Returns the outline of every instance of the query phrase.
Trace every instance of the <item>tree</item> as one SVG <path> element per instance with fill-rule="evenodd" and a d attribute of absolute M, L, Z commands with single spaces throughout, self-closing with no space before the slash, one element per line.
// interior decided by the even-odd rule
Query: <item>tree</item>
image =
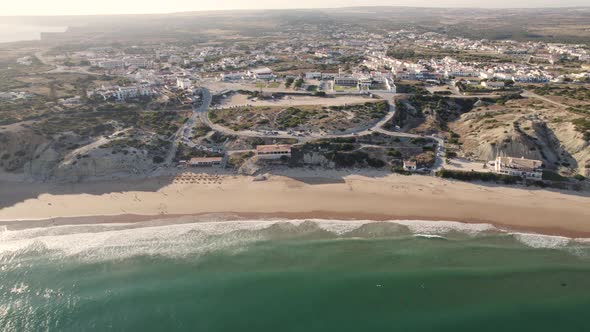
<path fill-rule="evenodd" d="M 294 79 L 293 77 L 289 77 L 288 79 L 287 77 L 285 84 L 286 88 L 288 88 L 294 83 Z"/>
<path fill-rule="evenodd" d="M 406 59 L 411 58 L 415 56 L 415 51 L 413 50 L 399 49 L 390 48 L 387 52 L 387 56 L 392 57 L 398 59 Z"/>
<path fill-rule="evenodd" d="M 294 86 L 296 88 L 301 88 L 303 86 L 304 80 L 301 78 L 300 78 L 295 81 Z"/>

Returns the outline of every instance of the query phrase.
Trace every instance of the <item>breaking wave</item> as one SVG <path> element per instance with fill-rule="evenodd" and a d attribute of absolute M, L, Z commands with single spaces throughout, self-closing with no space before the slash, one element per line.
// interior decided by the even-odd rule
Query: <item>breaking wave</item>
<path fill-rule="evenodd" d="M 255 220 L 200 221 L 195 216 L 190 219 L 185 218 L 175 222 L 169 221 L 165 224 L 136 223 L 130 224 L 101 224 L 62 226 L 13 230 L 4 229 L 0 231 L 0 263 L 7 263 L 15 259 L 30 255 L 46 255 L 57 258 L 66 256 L 93 261 L 109 259 L 122 259 L 134 256 L 165 256 L 170 257 L 197 256 L 221 250 L 225 250 L 238 252 L 248 245 L 256 242 L 289 239 L 302 239 L 307 240 L 349 238 L 369 239 L 382 238 L 413 238 L 425 240 L 444 239 L 456 241 L 493 238 L 516 243 L 533 248 L 565 249 L 577 255 L 585 255 L 589 254 L 590 242 L 586 239 L 575 239 L 545 235 L 507 232 L 488 224 L 469 224 L 446 221 L 403 220 L 380 222 L 364 220 L 322 220 L 318 219 L 296 220 L 279 219 Z"/>

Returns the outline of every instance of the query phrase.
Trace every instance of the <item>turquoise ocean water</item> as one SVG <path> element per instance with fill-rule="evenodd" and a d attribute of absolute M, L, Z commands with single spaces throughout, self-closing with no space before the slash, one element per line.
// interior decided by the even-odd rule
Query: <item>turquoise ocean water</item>
<path fill-rule="evenodd" d="M 507 233 L 486 225 L 464 225 L 456 223 L 396 222 L 260 220 L 172 224 L 129 224 L 62 226 L 14 231 L 0 229 L 0 331 L 381 331 L 590 331 L 590 242 L 557 237 Z"/>

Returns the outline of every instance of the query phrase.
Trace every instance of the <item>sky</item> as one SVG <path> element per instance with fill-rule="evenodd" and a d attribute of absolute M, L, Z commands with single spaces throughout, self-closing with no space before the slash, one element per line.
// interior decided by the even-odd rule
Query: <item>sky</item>
<path fill-rule="evenodd" d="M 0 16 L 33 15 L 83 15 L 165 13 L 189 11 L 241 9 L 275 9 L 298 8 L 328 8 L 358 6 L 382 6 L 386 5 L 395 6 L 428 7 L 467 7 L 490 8 L 511 8 L 554 7 L 590 6 L 590 2 L 586 0 L 467 0 L 330 0 L 178 0 L 27 0 L 21 1 L 1 0 L 6 2 L 1 7 Z"/>

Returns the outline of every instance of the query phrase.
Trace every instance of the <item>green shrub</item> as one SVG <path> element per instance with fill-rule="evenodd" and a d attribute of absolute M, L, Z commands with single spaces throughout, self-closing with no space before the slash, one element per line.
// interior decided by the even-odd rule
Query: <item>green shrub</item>
<path fill-rule="evenodd" d="M 497 182 L 501 182 L 505 184 L 514 184 L 520 181 L 522 179 L 519 177 L 499 174 L 470 171 L 471 172 L 461 171 L 455 171 L 443 169 L 436 173 L 437 176 L 443 178 L 449 178 L 464 181 L 474 181 Z"/>
<path fill-rule="evenodd" d="M 567 181 L 567 178 L 566 178 L 562 176 L 557 173 L 550 171 L 543 171 L 542 179 L 544 180 L 553 181 L 559 181 L 557 182 Z"/>
<path fill-rule="evenodd" d="M 453 151 L 446 151 L 445 154 L 445 158 L 455 158 L 457 157 L 457 153 Z"/>

